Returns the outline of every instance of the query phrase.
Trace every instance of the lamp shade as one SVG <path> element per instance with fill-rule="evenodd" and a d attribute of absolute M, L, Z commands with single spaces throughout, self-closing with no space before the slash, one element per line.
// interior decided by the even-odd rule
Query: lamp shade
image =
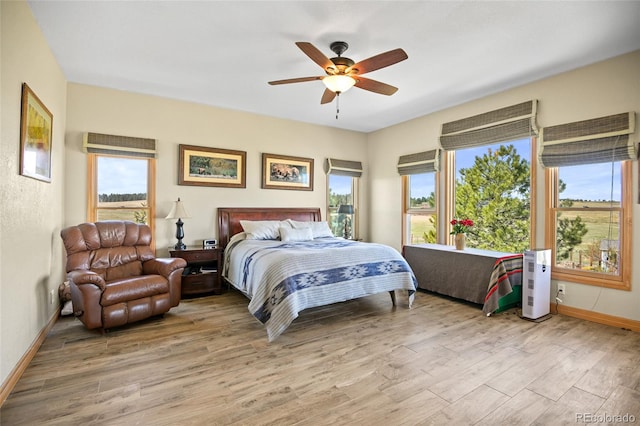
<path fill-rule="evenodd" d="M 188 218 L 190 217 L 185 208 L 183 202 L 182 203 L 179 197 L 178 200 L 174 202 L 173 206 L 172 206 L 171 210 L 165 219 Z"/>
<path fill-rule="evenodd" d="M 343 93 L 350 89 L 356 83 L 355 79 L 349 76 L 345 75 L 331 75 L 326 77 L 321 80 L 330 91 L 337 93 Z"/>
<path fill-rule="evenodd" d="M 340 214 L 353 214 L 353 206 L 351 205 L 340 205 L 338 212 Z"/>

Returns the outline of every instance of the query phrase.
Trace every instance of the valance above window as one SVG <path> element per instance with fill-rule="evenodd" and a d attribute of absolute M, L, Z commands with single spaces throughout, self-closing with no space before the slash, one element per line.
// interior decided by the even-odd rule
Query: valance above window
<path fill-rule="evenodd" d="M 443 124 L 440 145 L 446 150 L 454 150 L 482 146 L 524 138 L 537 134 L 536 120 L 537 106 L 537 100 L 532 100 L 474 116 Z"/>
<path fill-rule="evenodd" d="M 541 128 L 539 157 L 540 163 L 545 167 L 555 167 L 629 160 L 635 160 L 637 157 L 635 145 L 631 137 L 634 132 L 635 124 L 635 112 L 628 112 L 609 116 Z"/>
<path fill-rule="evenodd" d="M 88 153 L 102 154 L 121 155 L 150 158 L 156 158 L 156 140 L 152 139 L 122 136 L 93 133 L 85 133 L 83 140 L 83 150 Z"/>
<path fill-rule="evenodd" d="M 363 170 L 362 163 L 357 161 L 353 161 L 327 158 L 327 174 L 341 175 L 346 176 L 357 177 L 361 177 Z"/>
<path fill-rule="evenodd" d="M 439 170 L 440 149 L 435 150 L 427 151 L 408 155 L 400 156 L 397 167 L 399 175 L 410 175 L 431 172 L 435 172 Z"/>

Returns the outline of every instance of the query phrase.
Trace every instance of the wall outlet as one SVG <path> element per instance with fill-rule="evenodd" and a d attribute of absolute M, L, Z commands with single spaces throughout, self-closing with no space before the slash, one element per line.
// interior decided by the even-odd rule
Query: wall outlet
<path fill-rule="evenodd" d="M 55 291 L 53 288 L 49 293 L 49 303 L 53 305 L 55 301 Z"/>
<path fill-rule="evenodd" d="M 565 295 L 566 295 L 566 289 L 565 284 L 558 284 L 557 286 L 558 294 Z"/>

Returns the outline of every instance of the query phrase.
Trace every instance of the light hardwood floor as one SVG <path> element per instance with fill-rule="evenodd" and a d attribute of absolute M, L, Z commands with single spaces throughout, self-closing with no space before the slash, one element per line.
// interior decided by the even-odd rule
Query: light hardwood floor
<path fill-rule="evenodd" d="M 186 300 L 163 317 L 110 331 L 106 336 L 85 329 L 76 318 L 60 318 L 0 411 L 0 424 L 129 425 L 170 425 L 193 424 L 222 425 L 379 425 L 537 425 L 584 424 L 586 420 L 619 420 L 612 416 L 631 416 L 640 424 L 640 334 L 558 315 L 538 324 L 519 318 L 515 309 L 484 318 L 480 308 L 419 291 L 412 310 L 406 308 L 406 299 L 399 297 L 400 306 L 393 308 L 387 293 L 306 311 L 273 343 L 268 343 L 263 327 L 248 314 L 245 297 L 233 291 L 222 295 Z"/>

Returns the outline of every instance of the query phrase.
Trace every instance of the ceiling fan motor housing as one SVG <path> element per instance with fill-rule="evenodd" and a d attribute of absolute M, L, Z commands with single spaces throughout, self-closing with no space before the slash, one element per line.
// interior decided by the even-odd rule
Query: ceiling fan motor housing
<path fill-rule="evenodd" d="M 341 41 L 336 41 L 330 44 L 330 48 L 336 55 L 340 56 L 347 50 L 349 46 L 347 42 Z"/>
<path fill-rule="evenodd" d="M 340 57 L 348 48 L 348 43 L 341 41 L 338 41 L 331 43 L 330 47 L 333 52 L 339 56 L 330 58 L 331 62 L 335 65 L 336 69 L 332 67 L 326 70 L 327 74 L 344 74 L 346 70 L 354 65 L 355 63 L 352 59 L 345 57 Z"/>

